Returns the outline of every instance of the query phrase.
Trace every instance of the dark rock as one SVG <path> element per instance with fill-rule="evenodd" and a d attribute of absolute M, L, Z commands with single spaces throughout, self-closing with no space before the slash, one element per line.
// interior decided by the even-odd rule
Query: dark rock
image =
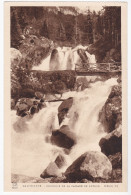
<path fill-rule="evenodd" d="M 53 162 L 49 163 L 49 165 L 47 167 L 40 176 L 40 177 L 44 178 L 53 177 L 60 177 L 61 175 L 61 173 L 58 167 L 55 162 Z"/>
<path fill-rule="evenodd" d="M 29 110 L 30 107 L 29 106 L 26 102 L 19 102 L 16 104 L 17 114 L 18 116 L 22 116 L 22 117 L 26 115 L 25 113 Z"/>
<path fill-rule="evenodd" d="M 40 103 L 38 103 L 38 108 L 41 109 L 46 107 L 46 105 L 47 104 L 43 103 L 44 102 L 40 100 Z"/>
<path fill-rule="evenodd" d="M 51 140 L 52 144 L 54 144 L 60 147 L 61 147 L 65 148 L 70 149 L 75 143 L 73 139 L 69 137 L 65 134 L 58 130 L 52 132 Z"/>
<path fill-rule="evenodd" d="M 115 85 L 117 86 L 113 86 L 113 87 L 106 102 L 99 115 L 99 121 L 104 125 L 107 132 L 110 132 L 119 127 L 120 124 L 122 124 L 122 107 L 121 103 L 122 101 L 121 90 L 121 86 L 119 85 Z"/>
<path fill-rule="evenodd" d="M 114 154 L 118 152 L 122 152 L 122 132 L 121 125 L 120 127 L 110 133 L 100 140 L 99 144 L 101 148 L 101 152 L 102 152 L 106 155 L 108 155 L 106 156 Z"/>
<path fill-rule="evenodd" d="M 114 87 L 113 85 L 111 92 L 109 96 L 109 98 L 113 98 L 115 96 L 121 96 L 121 85 L 115 85 Z"/>
<path fill-rule="evenodd" d="M 96 178 L 102 178 L 106 179 L 110 178 L 111 173 L 112 171 L 112 167 L 111 163 L 107 157 L 103 154 L 100 152 L 92 151 L 88 151 L 90 152 L 87 152 L 82 155 L 73 162 L 71 166 L 69 166 L 65 172 L 65 176 L 73 181 L 84 179 L 87 179 L 92 181 Z"/>
<path fill-rule="evenodd" d="M 111 181 L 115 183 L 121 183 L 122 181 L 122 169 L 114 169 L 112 172 L 112 176 Z"/>
<path fill-rule="evenodd" d="M 73 98 L 71 97 L 69 98 L 61 103 L 61 104 L 58 108 L 58 114 L 59 124 L 61 124 L 61 123 L 68 112 L 71 107 L 73 103 Z"/>
<path fill-rule="evenodd" d="M 37 105 L 35 105 L 31 107 L 30 110 L 30 114 L 32 115 L 36 113 L 38 113 L 39 109 L 38 109 Z"/>
<path fill-rule="evenodd" d="M 40 102 L 43 103 L 44 102 L 44 98 L 41 98 Z"/>
<path fill-rule="evenodd" d="M 112 168 L 115 169 L 122 168 L 122 154 L 119 152 L 113 155 L 109 155 L 108 157 L 112 164 Z"/>
<path fill-rule="evenodd" d="M 88 58 L 86 54 L 84 49 L 78 49 L 77 52 L 80 57 L 82 61 L 82 63 L 86 63 L 87 65 L 88 61 L 89 63 Z"/>
<path fill-rule="evenodd" d="M 58 167 L 59 168 L 63 167 L 66 163 L 66 161 L 63 155 L 59 154 L 56 159 L 55 162 Z"/>
<path fill-rule="evenodd" d="M 70 109 L 73 103 L 73 98 L 71 97 L 69 98 L 61 103 L 61 104 L 58 108 L 58 112 L 60 112 L 64 109 Z"/>
<path fill-rule="evenodd" d="M 23 98 L 19 99 L 15 107 L 17 111 L 17 115 L 23 117 L 30 114 L 32 115 L 39 112 L 39 110 L 45 107 L 46 107 L 45 103 L 43 103 L 38 100 L 31 98 L 33 99 L 29 98 Z"/>
<path fill-rule="evenodd" d="M 52 144 L 54 144 L 60 147 L 67 148 L 65 149 L 70 149 L 76 142 L 76 137 L 74 133 L 72 132 L 71 131 L 67 125 L 63 125 L 59 130 L 56 130 L 52 132 L 51 140 Z"/>

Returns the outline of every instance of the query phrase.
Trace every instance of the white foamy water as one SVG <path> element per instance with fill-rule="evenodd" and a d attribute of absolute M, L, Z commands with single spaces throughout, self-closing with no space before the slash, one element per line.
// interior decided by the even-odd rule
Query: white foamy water
<path fill-rule="evenodd" d="M 12 113 L 12 173 L 22 174 L 30 176 L 34 176 L 39 177 L 42 172 L 43 172 L 44 168 L 48 165 L 50 161 L 55 160 L 55 157 L 59 154 L 62 149 L 48 143 L 47 144 L 45 140 L 48 135 L 51 134 L 52 129 L 58 129 L 59 127 L 57 115 L 57 109 L 60 103 L 59 101 L 59 103 L 47 104 L 47 107 L 43 109 L 38 113 L 34 115 L 32 119 L 28 120 L 30 119 L 23 118 L 16 116 L 15 112 L 13 110 Z"/>
<path fill-rule="evenodd" d="M 63 154 L 67 160 L 68 163 L 66 167 L 64 167 L 62 171 L 63 171 L 78 157 L 86 151 L 93 150 L 97 151 L 100 150 L 98 143 L 101 137 L 105 135 L 104 130 L 102 126 L 98 121 L 98 116 L 101 109 L 107 99 L 111 89 L 111 87 L 117 83 L 115 79 L 112 78 L 104 82 L 99 81 L 91 85 L 91 87 L 80 92 L 67 92 L 63 94 L 62 98 L 74 97 L 73 104 L 67 116 L 63 122 L 62 122 L 61 126 L 65 124 L 69 125 L 70 129 L 75 135 L 77 139 L 77 144 L 73 146 L 70 154 L 66 156 L 62 148 L 56 146 L 46 142 L 46 141 L 50 136 L 53 129 L 59 129 L 58 116 L 58 108 L 61 102 L 47 103 L 47 107 L 42 109 L 40 112 L 35 114 L 32 119 L 29 119 L 18 117 L 13 110 L 12 113 L 12 173 L 21 174 L 30 176 L 39 177 L 40 175 L 50 162 L 55 160 L 58 154 Z"/>
<path fill-rule="evenodd" d="M 36 66 L 33 67 L 33 70 L 41 70 L 45 71 L 54 70 L 75 70 L 75 65 L 78 64 L 76 65 L 80 64 L 81 60 L 80 57 L 77 52 L 79 48 L 80 50 L 81 48 L 84 52 L 85 50 L 85 55 L 88 57 L 89 63 L 96 63 L 95 55 L 91 54 L 93 55 L 90 54 L 86 51 L 87 47 L 87 46 L 78 45 L 73 49 L 70 47 L 62 47 L 64 48 L 59 47 L 55 49 L 55 54 L 51 54 L 46 58 L 43 60 L 42 61 L 40 65 Z M 96 65 L 91 65 L 94 66 Z"/>

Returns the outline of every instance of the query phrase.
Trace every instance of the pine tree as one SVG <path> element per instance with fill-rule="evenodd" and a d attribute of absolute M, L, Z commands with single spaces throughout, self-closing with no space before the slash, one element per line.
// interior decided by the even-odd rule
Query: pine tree
<path fill-rule="evenodd" d="M 92 26 L 91 13 L 89 9 L 87 12 L 87 16 L 85 26 L 85 30 L 87 38 L 89 44 L 92 44 L 93 42 L 93 30 Z"/>
<path fill-rule="evenodd" d="M 46 20 L 45 20 L 42 27 L 40 31 L 40 35 L 45 37 L 48 38 L 49 38 L 49 36 L 47 24 Z"/>

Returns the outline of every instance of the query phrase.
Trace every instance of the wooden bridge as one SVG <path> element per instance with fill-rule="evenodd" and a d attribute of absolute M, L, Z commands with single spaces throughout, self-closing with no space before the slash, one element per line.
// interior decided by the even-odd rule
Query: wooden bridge
<path fill-rule="evenodd" d="M 81 76 L 92 75 L 97 75 L 104 74 L 102 75 L 109 74 L 113 75 L 117 74 L 121 74 L 121 62 L 113 62 L 109 63 L 84 63 L 80 65 L 76 64 L 75 68 L 76 74 Z"/>

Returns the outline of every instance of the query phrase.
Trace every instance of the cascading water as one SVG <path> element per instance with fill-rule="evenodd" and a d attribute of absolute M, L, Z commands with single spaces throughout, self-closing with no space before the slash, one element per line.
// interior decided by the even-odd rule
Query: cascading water
<path fill-rule="evenodd" d="M 102 126 L 98 121 L 98 115 L 102 107 L 107 99 L 110 92 L 112 86 L 116 84 L 116 79 L 113 78 L 106 81 L 99 81 L 92 84 L 89 88 L 79 92 L 67 92 L 63 94 L 63 98 L 74 97 L 74 102 L 70 110 L 68 115 L 62 123 L 61 126 L 65 124 L 69 126 L 71 131 L 76 135 L 77 141 L 76 145 L 74 145 L 69 155 L 65 154 L 63 149 L 54 145 L 47 141 L 49 138 L 53 129 L 59 129 L 58 116 L 58 107 L 61 102 L 53 103 L 48 103 L 46 108 L 44 108 L 38 113 L 34 115 L 32 119 L 20 118 L 12 110 L 12 173 L 21 174 L 29 176 L 39 177 L 40 175 L 50 162 L 55 160 L 58 154 L 63 154 L 68 162 L 66 167 L 63 170 L 69 165 L 78 157 L 86 151 L 91 150 L 100 150 L 98 143 L 101 137 L 105 134 L 104 130 Z"/>
<path fill-rule="evenodd" d="M 53 50 L 51 54 L 46 58 L 43 60 L 42 60 L 41 64 L 32 68 L 34 70 L 40 70 L 47 71 L 52 70 L 50 71 L 57 70 L 75 70 L 75 65 L 80 63 L 81 60 L 80 57 L 77 52 L 79 50 L 77 49 L 82 49 L 85 53 L 85 54 L 88 58 L 90 63 L 94 64 L 94 68 L 96 62 L 95 55 L 91 54 L 93 55 L 90 54 L 86 51 L 87 47 L 88 46 L 83 47 L 82 45 L 79 45 L 73 49 L 70 48 L 72 47 L 62 47 L 64 48 L 59 47 Z M 93 68 L 93 65 L 92 66 Z"/>
<path fill-rule="evenodd" d="M 93 83 L 84 90 L 65 92 L 62 96 L 63 100 L 73 96 L 73 104 L 64 120 L 59 127 L 58 118 L 58 108 L 61 102 L 46 103 L 46 108 L 44 108 L 33 116 L 32 118 L 24 117 L 23 118 L 16 116 L 15 111 L 12 111 L 12 167 L 12 173 L 17 174 L 27 175 L 28 176 L 39 177 L 42 172 L 43 172 L 50 162 L 53 162 L 60 153 L 65 157 L 67 164 L 62 168 L 62 172 L 78 157 L 86 151 L 93 150 L 97 151 L 100 150 L 99 145 L 99 141 L 102 136 L 105 135 L 104 128 L 98 120 L 99 113 L 107 99 L 111 89 L 113 85 L 118 84 L 115 78 L 110 79 L 106 81 L 96 81 L 96 76 L 92 77 L 88 76 L 84 78 L 89 84 L 91 80 Z M 77 52 L 78 47 L 73 49 L 69 48 L 59 48 L 53 51 L 53 53 L 44 60 L 41 65 L 33 68 L 37 70 L 47 70 L 70 69 L 75 69 L 75 63 L 80 63 L 80 58 Z M 69 154 L 65 154 L 65 150 L 55 145 L 52 145 L 50 139 L 53 130 L 59 129 L 63 125 L 68 125 L 71 131 L 76 139 L 76 144 L 72 148 Z M 90 63 L 95 63 L 95 57 L 91 55 L 86 52 L 88 58 Z M 77 80 L 82 78 L 78 77 Z"/>
<path fill-rule="evenodd" d="M 48 58 L 47 56 L 44 60 L 43 59 L 40 65 L 39 66 L 35 66 L 31 69 L 36 70 L 50 71 L 49 70 L 49 66 L 51 54 L 49 56 L 48 54 Z"/>

